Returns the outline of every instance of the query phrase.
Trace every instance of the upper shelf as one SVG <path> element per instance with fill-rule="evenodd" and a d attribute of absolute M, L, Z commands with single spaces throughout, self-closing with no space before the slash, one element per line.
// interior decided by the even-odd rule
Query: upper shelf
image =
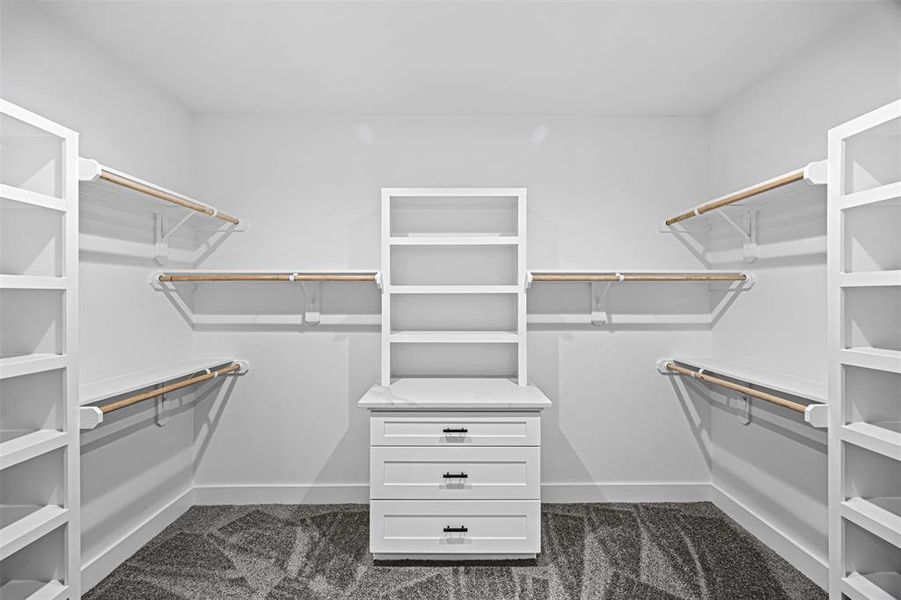
<path fill-rule="evenodd" d="M 715 199 L 682 213 L 669 218 L 664 223 L 665 227 L 669 228 L 679 223 L 745 200 L 771 200 L 785 196 L 808 192 L 819 197 L 825 198 L 825 189 L 817 186 L 827 183 L 827 169 L 826 160 L 810 163 L 804 167 L 751 186 Z"/>
<path fill-rule="evenodd" d="M 82 183 L 89 186 L 101 194 L 106 193 L 109 186 L 115 186 L 116 191 L 138 199 L 153 198 L 229 223 L 234 226 L 241 224 L 240 219 L 227 213 L 220 211 L 214 207 L 181 194 L 108 167 L 95 160 L 84 158 L 79 158 L 79 178 Z"/>
<path fill-rule="evenodd" d="M 178 362 L 95 382 L 81 385 L 79 392 L 79 404 L 83 406 L 99 402 L 106 399 L 130 393 L 163 383 L 191 375 L 232 362 L 232 359 L 214 358 L 197 358 Z"/>

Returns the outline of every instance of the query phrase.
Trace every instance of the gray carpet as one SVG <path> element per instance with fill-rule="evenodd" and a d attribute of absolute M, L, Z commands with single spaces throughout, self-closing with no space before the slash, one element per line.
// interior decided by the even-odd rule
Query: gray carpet
<path fill-rule="evenodd" d="M 322 600 L 331 599 L 428 600 L 825 600 L 825 593 L 709 503 L 676 504 L 544 504 L 542 514 L 543 552 L 537 560 L 513 564 L 420 564 L 397 566 L 374 563 L 368 551 L 368 513 L 366 505 L 278 505 L 194 507 L 84 596 L 84 600 Z"/>

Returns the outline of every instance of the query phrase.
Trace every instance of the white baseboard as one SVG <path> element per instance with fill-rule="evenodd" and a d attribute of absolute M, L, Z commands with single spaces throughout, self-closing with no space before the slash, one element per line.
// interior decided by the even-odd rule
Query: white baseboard
<path fill-rule="evenodd" d="M 318 504 L 369 503 L 369 483 L 312 484 L 244 485 L 198 485 L 194 486 L 195 504 L 200 505 L 232 504 L 236 505 L 259 504 Z"/>
<path fill-rule="evenodd" d="M 551 503 L 629 502 L 684 502 L 707 501 L 711 499 L 711 484 L 707 482 L 662 482 L 616 483 L 564 482 L 557 483 L 545 483 L 541 485 L 542 502 Z"/>
<path fill-rule="evenodd" d="M 158 511 L 145 521 L 90 561 L 84 562 L 81 569 L 81 581 L 82 593 L 85 593 L 96 585 L 133 554 L 177 519 L 195 504 L 193 489 L 189 489 Z"/>
<path fill-rule="evenodd" d="M 196 505 L 231 504 L 252 504 L 369 503 L 369 488 L 367 483 L 349 484 L 243 485 L 199 485 L 194 488 Z M 563 482 L 542 484 L 542 501 L 551 503 L 604 502 L 681 502 L 706 501 L 711 499 L 709 482 L 645 483 L 600 483 Z"/>
<path fill-rule="evenodd" d="M 828 590 L 828 564 L 825 558 L 818 557 L 809 549 L 804 547 L 777 529 L 750 509 L 716 486 L 712 486 L 712 499 L 715 505 L 744 528 L 824 590 Z"/>

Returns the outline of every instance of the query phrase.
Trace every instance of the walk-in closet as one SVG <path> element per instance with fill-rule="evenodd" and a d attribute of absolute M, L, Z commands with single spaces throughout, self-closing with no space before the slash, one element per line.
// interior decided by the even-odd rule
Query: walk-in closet
<path fill-rule="evenodd" d="M 874 0 L 0 0 L 0 600 L 901 600 L 901 1 Z"/>

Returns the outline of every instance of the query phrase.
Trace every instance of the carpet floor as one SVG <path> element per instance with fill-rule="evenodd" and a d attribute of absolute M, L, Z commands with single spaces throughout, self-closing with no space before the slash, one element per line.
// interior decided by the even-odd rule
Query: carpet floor
<path fill-rule="evenodd" d="M 643 504 L 544 504 L 542 511 L 542 552 L 537 560 L 506 564 L 408 564 L 400 566 L 373 562 L 368 550 L 368 511 L 366 505 L 195 506 L 101 581 L 83 600 L 334 600 L 544 600 L 826 600 L 824 592 L 708 502 Z"/>

